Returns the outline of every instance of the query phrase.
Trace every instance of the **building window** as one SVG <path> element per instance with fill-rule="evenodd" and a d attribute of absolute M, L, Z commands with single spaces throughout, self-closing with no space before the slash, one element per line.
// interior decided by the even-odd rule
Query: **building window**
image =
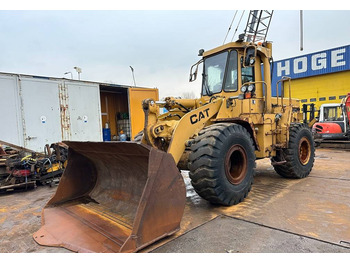
<path fill-rule="evenodd" d="M 307 99 L 303 99 L 302 98 L 301 103 L 306 103 L 307 101 Z"/>
<path fill-rule="evenodd" d="M 346 98 L 346 95 L 343 95 L 339 96 L 339 100 L 340 99 Z"/>
<path fill-rule="evenodd" d="M 332 96 L 328 98 L 330 99 L 328 100 L 336 100 L 336 96 Z"/>
<path fill-rule="evenodd" d="M 310 102 L 316 102 L 316 98 L 312 98 L 311 97 Z"/>
<path fill-rule="evenodd" d="M 321 97 L 320 96 L 319 101 L 325 101 L 326 99 L 326 97 Z"/>

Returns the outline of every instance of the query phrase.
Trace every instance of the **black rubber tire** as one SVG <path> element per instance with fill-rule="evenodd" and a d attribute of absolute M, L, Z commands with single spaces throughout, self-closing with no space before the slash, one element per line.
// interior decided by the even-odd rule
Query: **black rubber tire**
<path fill-rule="evenodd" d="M 191 152 L 189 156 L 189 164 L 190 176 L 192 185 L 199 196 L 214 204 L 224 205 L 228 206 L 240 203 L 248 194 L 252 185 L 256 167 L 255 160 L 255 149 L 252 138 L 246 129 L 240 125 L 229 123 L 217 123 L 202 129 L 192 143 L 191 148 Z M 235 183 L 230 182 L 228 172 L 234 172 L 236 167 L 242 175 Z M 239 150 L 233 152 L 229 152 L 237 147 Z M 231 162 L 237 161 L 237 164 Z M 225 161 L 229 158 L 229 162 Z M 243 158 L 243 161 L 238 160 Z"/>
<path fill-rule="evenodd" d="M 275 165 L 273 166 L 276 172 L 281 176 L 287 178 L 293 178 L 298 179 L 307 177 L 310 173 L 313 167 L 315 154 L 315 145 L 312 134 L 310 130 L 307 125 L 299 123 L 291 125 L 289 135 L 289 141 L 288 148 L 277 151 L 277 155 L 273 159 L 272 161 L 277 161 L 277 162 L 285 160 L 286 163 L 279 165 Z M 304 156 L 300 155 L 301 146 L 305 144 L 308 148 L 308 152 L 304 154 Z"/>

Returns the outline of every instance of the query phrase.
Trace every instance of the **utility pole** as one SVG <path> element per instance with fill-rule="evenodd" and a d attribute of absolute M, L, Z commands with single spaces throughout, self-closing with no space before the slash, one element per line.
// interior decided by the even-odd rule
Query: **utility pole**
<path fill-rule="evenodd" d="M 303 51 L 303 12 L 304 11 L 300 10 L 300 51 Z"/>

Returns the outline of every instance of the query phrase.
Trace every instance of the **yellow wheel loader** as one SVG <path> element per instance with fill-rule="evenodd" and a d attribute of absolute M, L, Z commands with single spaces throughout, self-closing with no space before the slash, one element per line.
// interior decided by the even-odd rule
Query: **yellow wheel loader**
<path fill-rule="evenodd" d="M 282 78 L 277 87 L 277 97 L 271 97 L 271 75 L 272 47 L 270 42 L 259 44 L 245 42 L 241 39 L 205 52 L 200 50 L 201 60 L 191 68 L 190 81 L 194 81 L 197 77 L 199 64 L 203 63 L 202 96 L 198 99 L 178 99 L 170 97 L 161 102 L 150 99 L 144 100 L 142 105 L 145 115 L 145 126 L 133 142 L 65 142 L 69 147 L 68 163 L 56 193 L 43 210 L 42 219 L 42 228 L 34 234 L 34 239 L 41 245 L 62 246 L 74 251 L 87 252 L 134 252 L 178 230 L 184 210 L 186 198 L 186 189 L 179 169 L 189 169 L 193 187 L 200 196 L 212 203 L 227 206 L 239 203 L 248 195 L 252 185 L 257 159 L 269 158 L 277 173 L 284 177 L 293 178 L 302 178 L 308 176 L 313 166 L 314 158 L 314 142 L 309 128 L 301 123 L 302 117 L 299 100 L 292 98 L 288 78 Z M 159 114 L 159 107 L 164 107 L 169 111 L 164 114 Z"/>

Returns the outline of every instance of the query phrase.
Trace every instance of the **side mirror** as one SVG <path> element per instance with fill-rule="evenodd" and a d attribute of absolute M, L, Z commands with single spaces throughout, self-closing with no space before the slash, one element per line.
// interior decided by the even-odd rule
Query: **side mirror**
<path fill-rule="evenodd" d="M 245 48 L 244 53 L 244 62 L 243 66 L 245 67 L 249 67 L 254 65 L 255 64 L 256 48 L 253 46 L 249 46 Z"/>
<path fill-rule="evenodd" d="M 190 70 L 190 73 L 189 82 L 191 82 L 195 81 L 197 77 L 198 69 L 199 64 L 203 62 L 203 59 L 202 59 L 193 65 L 192 66 Z"/>

